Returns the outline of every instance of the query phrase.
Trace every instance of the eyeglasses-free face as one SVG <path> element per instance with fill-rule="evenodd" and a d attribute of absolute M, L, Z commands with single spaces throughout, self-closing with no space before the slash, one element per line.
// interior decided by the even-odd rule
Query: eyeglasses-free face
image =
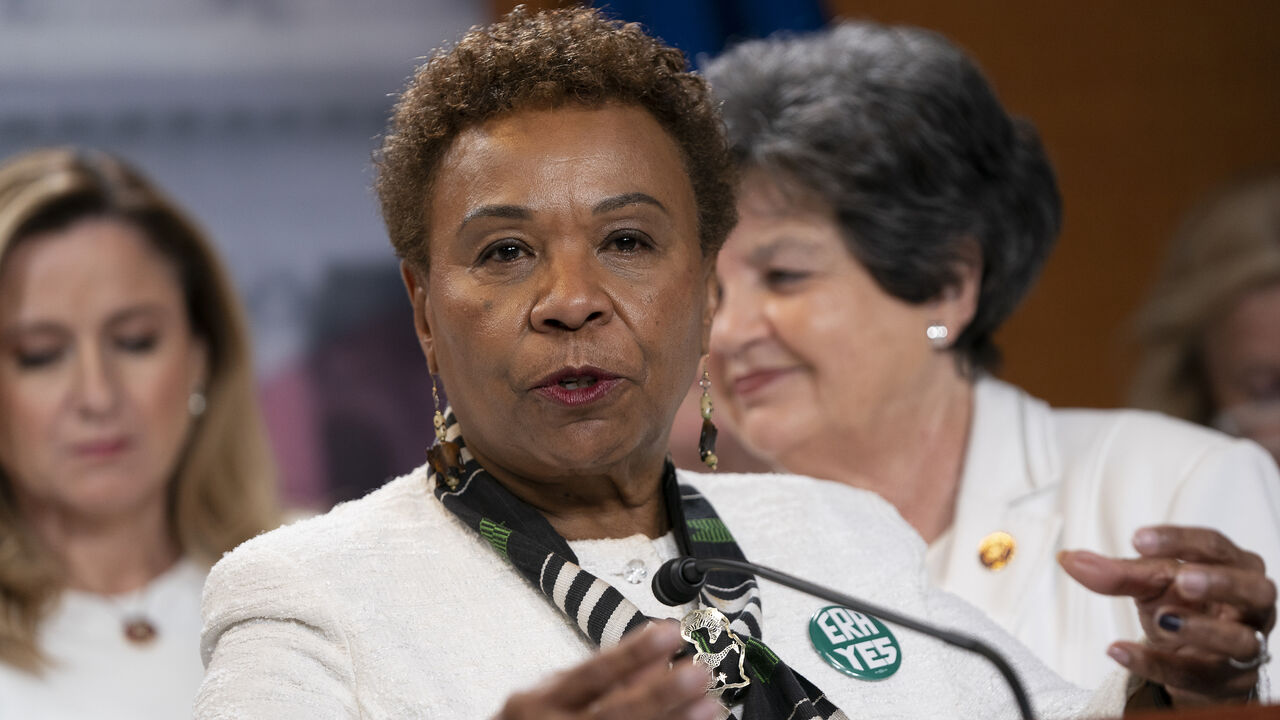
<path fill-rule="evenodd" d="M 61 230 L 32 236 L 10 248 L 0 269 L 0 464 L 12 483 L 23 513 L 34 523 L 58 514 L 64 518 L 101 519 L 150 512 L 164 522 L 167 488 L 192 425 L 188 398 L 204 384 L 207 360 L 204 343 L 192 334 L 177 271 L 135 226 L 113 219 L 89 218 Z"/>
<path fill-rule="evenodd" d="M 597 109 L 573 108 L 515 112 L 464 131 L 443 159 L 427 200 L 430 269 L 406 269 L 406 282 L 414 303 L 418 334 L 431 368 L 440 374 L 470 449 L 495 476 L 552 477 L 613 473 L 622 466 L 657 477 L 673 415 L 694 377 L 709 325 L 710 264 L 699 247 L 695 196 L 677 145 L 653 117 L 638 107 L 607 105 Z"/>

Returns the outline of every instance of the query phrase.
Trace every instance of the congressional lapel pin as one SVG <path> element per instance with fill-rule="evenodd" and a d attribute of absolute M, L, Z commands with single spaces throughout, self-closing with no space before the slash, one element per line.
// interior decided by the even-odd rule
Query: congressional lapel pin
<path fill-rule="evenodd" d="M 994 572 L 1002 569 L 1011 561 L 1016 549 L 1016 542 L 1011 534 L 1001 531 L 997 531 L 986 536 L 979 542 L 979 558 L 982 564 L 989 570 Z"/>
<path fill-rule="evenodd" d="M 885 625 L 876 618 L 841 606 L 831 605 L 818 610 L 810 621 L 809 636 L 816 651 L 836 670 L 851 677 L 871 681 L 882 680 L 895 674 L 901 665 L 901 652 L 895 637 Z"/>

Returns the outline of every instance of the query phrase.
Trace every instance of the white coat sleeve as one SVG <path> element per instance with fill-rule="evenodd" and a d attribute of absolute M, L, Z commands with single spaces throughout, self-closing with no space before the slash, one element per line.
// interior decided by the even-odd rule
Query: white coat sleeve
<path fill-rule="evenodd" d="M 343 631 L 330 614 L 321 579 L 307 576 L 291 559 L 275 553 L 268 547 L 251 541 L 219 562 L 211 572 L 204 591 L 201 651 L 207 674 L 195 700 L 194 717 L 198 720 L 257 718 L 322 720 L 360 717 L 355 678 Z"/>

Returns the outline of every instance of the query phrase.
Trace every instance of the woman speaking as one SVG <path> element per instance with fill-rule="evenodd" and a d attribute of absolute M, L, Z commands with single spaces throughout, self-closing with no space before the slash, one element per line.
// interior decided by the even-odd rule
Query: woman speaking
<path fill-rule="evenodd" d="M 1042 716 L 1115 715 L 1124 703 L 1120 683 L 1092 699 L 1056 678 L 980 613 L 927 584 L 921 542 L 890 506 L 871 493 L 828 482 L 783 475 L 712 477 L 677 473 L 666 459 L 671 420 L 696 372 L 710 326 L 716 253 L 734 221 L 732 164 L 705 83 L 685 70 L 683 58 L 633 27 L 606 21 L 590 9 L 534 15 L 519 10 L 493 26 L 477 29 L 424 64 L 401 97 L 381 153 L 377 186 L 429 370 L 439 375 L 453 408 L 438 418 L 428 464 L 363 498 L 243 545 L 217 565 L 206 588 L 203 650 L 208 672 L 196 706 L 196 717 L 421 717 L 838 718 L 874 715 L 1000 717 L 1014 713 L 1008 690 L 986 664 L 914 633 L 897 633 L 790 590 L 735 573 L 714 573 L 698 600 L 673 609 L 656 602 L 647 580 L 663 561 L 679 555 L 752 559 L 989 639 L 1014 659 Z M 684 634 L 697 639 L 699 665 L 669 660 L 682 643 L 668 624 L 633 632 L 667 616 L 685 618 Z M 832 664 L 851 652 L 851 637 L 866 642 L 859 666 Z"/>

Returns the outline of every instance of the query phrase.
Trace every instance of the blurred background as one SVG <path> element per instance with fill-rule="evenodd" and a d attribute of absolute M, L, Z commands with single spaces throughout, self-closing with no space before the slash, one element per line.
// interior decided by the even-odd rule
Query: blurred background
<path fill-rule="evenodd" d="M 421 57 L 445 41 L 512 8 L 513 2 L 452 0 L 0 0 L 0 158 L 40 145 L 73 143 L 118 152 L 137 164 L 185 205 L 214 236 L 250 309 L 260 385 L 288 502 L 317 508 L 354 496 L 420 464 L 430 441 L 430 383 L 412 332 L 397 269 L 371 194 L 371 157 L 395 94 Z M 1134 362 L 1127 322 L 1146 294 L 1178 218 L 1203 194 L 1239 173 L 1280 161 L 1280 4 L 1270 0 L 1127 2 L 1049 0 L 1037 3 L 988 0 L 776 0 L 645 2 L 606 3 L 617 16 L 640 21 L 696 59 L 737 39 L 818 26 L 836 16 L 924 26 L 944 33 L 978 58 L 1008 107 L 1036 123 L 1059 173 L 1067 217 L 1062 238 L 1037 288 L 1001 334 L 1007 378 L 1056 405 L 1119 406 Z M 530 2 L 534 9 L 563 3 Z"/>

